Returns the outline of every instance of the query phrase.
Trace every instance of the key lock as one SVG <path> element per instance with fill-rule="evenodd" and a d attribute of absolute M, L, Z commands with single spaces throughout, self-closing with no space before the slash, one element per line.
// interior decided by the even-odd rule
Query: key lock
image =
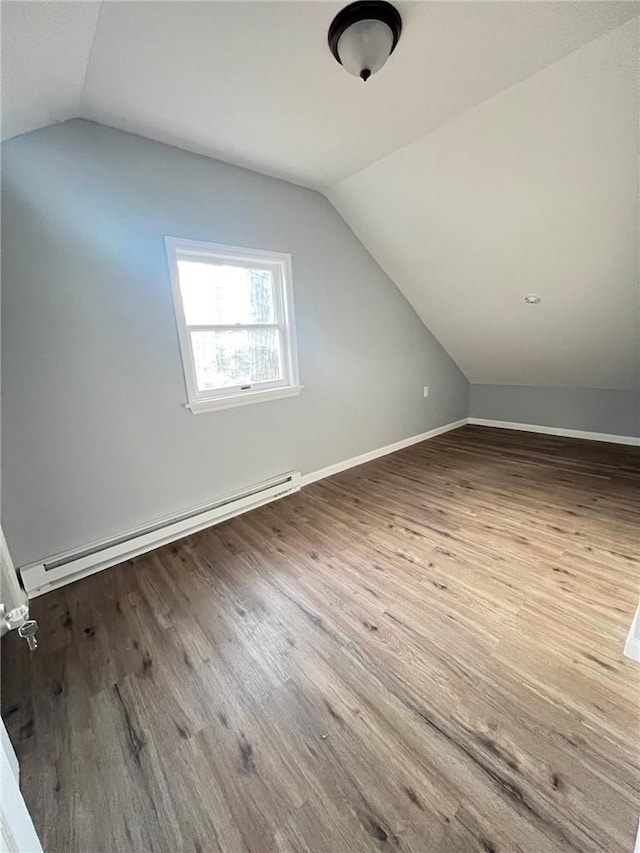
<path fill-rule="evenodd" d="M 31 651 L 37 649 L 38 645 L 37 635 L 38 625 L 35 620 L 28 620 L 18 627 L 18 635 L 26 640 Z"/>
<path fill-rule="evenodd" d="M 30 618 L 28 596 L 18 577 L 1 527 L 0 528 L 0 636 L 15 629 L 20 636 L 27 641 L 30 650 L 35 650 L 38 645 L 36 636 L 38 629 L 38 625 L 36 621 Z"/>
<path fill-rule="evenodd" d="M 21 604 L 6 612 L 4 604 L 0 603 L 0 634 L 4 634 L 6 631 L 17 630 L 18 635 L 26 640 L 31 651 L 35 650 L 38 646 L 37 636 L 38 626 L 36 621 L 28 618 L 29 615 L 28 604 Z"/>

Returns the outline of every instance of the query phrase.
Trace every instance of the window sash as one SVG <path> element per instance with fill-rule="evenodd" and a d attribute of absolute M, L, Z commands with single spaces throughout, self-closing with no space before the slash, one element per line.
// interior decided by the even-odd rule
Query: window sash
<path fill-rule="evenodd" d="M 246 250 L 167 237 L 165 241 L 169 260 L 176 318 L 189 404 L 204 403 L 229 398 L 233 406 L 232 398 L 250 398 L 252 394 L 273 389 L 300 389 L 299 385 L 290 262 L 290 255 L 260 250 Z M 208 263 L 214 266 L 235 266 L 247 269 L 267 269 L 272 273 L 275 323 L 199 324 L 188 324 L 185 317 L 177 263 L 181 260 Z M 282 378 L 277 380 L 247 383 L 199 391 L 191 333 L 195 331 L 234 331 L 274 329 L 278 334 L 279 355 L 282 368 Z"/>
<path fill-rule="evenodd" d="M 219 324 L 215 323 L 209 324 L 185 324 L 188 331 L 202 331 L 204 332 L 213 330 L 218 331 L 231 331 L 254 330 L 274 329 L 280 331 L 287 329 L 282 324 L 272 323 L 260 323 L 248 324 L 244 323 L 230 324 Z"/>
<path fill-rule="evenodd" d="M 288 387 L 292 384 L 289 378 L 290 374 L 285 336 L 287 330 L 274 324 L 240 324 L 231 326 L 218 325 L 196 326 L 189 326 L 189 350 L 193 371 L 193 375 L 197 400 L 215 399 L 228 396 L 248 394 L 254 391 L 275 388 Z M 235 385 L 229 385 L 211 389 L 199 390 L 197 384 L 197 375 L 191 335 L 191 331 L 241 331 L 245 329 L 254 330 L 273 329 L 278 332 L 278 347 L 282 371 L 282 378 L 277 380 L 257 381 Z"/>

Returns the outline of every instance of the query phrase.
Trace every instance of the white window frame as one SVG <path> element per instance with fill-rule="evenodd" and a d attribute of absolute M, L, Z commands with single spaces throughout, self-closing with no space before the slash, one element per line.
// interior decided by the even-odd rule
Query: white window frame
<path fill-rule="evenodd" d="M 299 375 L 293 297 L 291 258 L 290 254 L 192 240 L 167 236 L 165 242 L 171 280 L 174 306 L 188 401 L 185 405 L 193 414 L 298 395 L 301 390 Z M 178 259 L 197 260 L 271 271 L 274 287 L 275 324 L 227 324 L 187 325 L 179 282 Z M 215 329 L 241 329 L 245 328 L 275 328 L 280 336 L 283 376 L 281 380 L 234 386 L 204 391 L 198 390 L 191 338 L 191 331 Z"/>

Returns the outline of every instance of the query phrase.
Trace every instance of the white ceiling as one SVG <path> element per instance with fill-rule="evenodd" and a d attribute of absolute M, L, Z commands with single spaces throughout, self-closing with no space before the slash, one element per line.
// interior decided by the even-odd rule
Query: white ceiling
<path fill-rule="evenodd" d="M 405 25 L 400 45 L 383 71 L 366 83 L 346 75 L 330 54 L 325 38 L 330 21 L 344 3 L 336 2 L 44 2 L 5 0 L 3 7 L 3 138 L 41 126 L 78 115 L 315 187 L 325 188 L 431 131 L 455 115 L 519 81 L 628 19 L 634 12 L 633 4 L 622 2 L 438 2 L 398 3 Z"/>
<path fill-rule="evenodd" d="M 637 336 L 630 323 L 630 245 L 629 154 L 636 142 L 630 103 L 631 70 L 616 63 L 617 33 L 600 38 L 639 13 L 637 2 L 443 2 L 397 3 L 405 23 L 401 42 L 384 69 L 365 84 L 343 72 L 325 45 L 327 28 L 342 2 L 41 2 L 2 0 L 2 138 L 7 138 L 69 117 L 84 117 L 324 190 L 472 381 L 627 387 L 631 377 L 630 356 Z M 524 313 L 518 300 L 529 289 L 545 296 L 535 315 Z M 596 50 L 582 78 L 572 63 L 589 50 Z M 599 324 L 584 318 L 596 310 Z"/>
<path fill-rule="evenodd" d="M 427 136 L 340 183 L 328 193 L 331 200 L 472 382 L 632 389 L 638 383 L 638 155 L 638 27 L 633 20 L 519 84 L 467 112 Z M 540 305 L 526 305 L 522 298 L 531 291 L 543 297 Z"/>
<path fill-rule="evenodd" d="M 37 2 L 2 2 L 0 7 L 1 17 L 1 91 L 2 99 L 1 120 L 2 140 L 69 118 L 78 116 L 80 100 L 98 17 L 99 4 L 91 2 Z"/>
<path fill-rule="evenodd" d="M 383 73 L 365 84 L 346 75 L 327 50 L 326 33 L 333 17 L 343 4 L 332 2 L 112 3 L 104 4 L 83 92 L 82 113 L 87 117 L 315 187 L 326 187 L 432 130 L 447 119 L 534 72 L 629 17 L 628 5 L 613 3 L 597 4 L 585 15 L 575 3 L 399 3 L 405 26 L 401 44 Z"/>

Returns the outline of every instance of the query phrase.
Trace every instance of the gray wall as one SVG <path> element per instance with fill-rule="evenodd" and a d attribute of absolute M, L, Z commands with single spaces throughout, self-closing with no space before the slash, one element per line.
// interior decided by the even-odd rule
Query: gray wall
<path fill-rule="evenodd" d="M 3 146 L 3 203 L 2 236 L 3 524 L 17 566 L 111 535 L 291 469 L 307 472 L 467 416 L 468 386 L 466 379 L 326 199 L 319 193 L 92 123 L 76 120 L 11 140 Z M 182 408 L 186 400 L 163 241 L 165 235 L 291 252 L 303 391 L 300 397 L 196 415 Z M 430 385 L 430 398 L 423 399 L 423 385 Z"/>
<path fill-rule="evenodd" d="M 626 390 L 475 384 L 470 386 L 470 406 L 469 415 L 472 417 L 626 436 L 640 436 L 640 399 L 637 391 Z"/>

